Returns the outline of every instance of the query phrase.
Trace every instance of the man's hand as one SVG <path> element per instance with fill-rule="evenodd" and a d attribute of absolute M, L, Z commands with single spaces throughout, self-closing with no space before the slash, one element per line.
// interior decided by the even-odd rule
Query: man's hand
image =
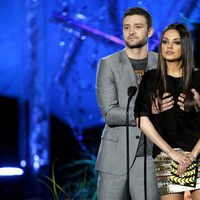
<path fill-rule="evenodd" d="M 193 92 L 195 103 L 195 108 L 196 112 L 199 112 L 200 110 L 200 96 L 198 92 L 194 89 L 191 89 L 192 94 Z M 185 94 L 181 93 L 179 97 L 178 98 L 178 103 L 177 103 L 180 107 L 181 110 L 185 111 L 184 106 Z"/>
<path fill-rule="evenodd" d="M 178 100 L 177 104 L 179 105 L 180 109 L 184 111 L 184 106 L 185 94 L 181 93 L 178 98 Z"/>
<path fill-rule="evenodd" d="M 191 89 L 191 91 L 194 95 L 195 105 L 195 109 L 198 113 L 200 110 L 200 96 L 198 92 L 194 89 Z"/>
<path fill-rule="evenodd" d="M 173 108 L 174 100 L 173 101 L 173 96 L 170 96 L 170 93 L 164 93 L 163 96 L 162 104 L 161 105 L 161 109 L 159 109 L 158 102 L 156 98 L 154 103 L 153 101 L 152 104 L 152 112 L 153 114 L 157 114 L 161 112 L 163 112 L 172 108 Z"/>

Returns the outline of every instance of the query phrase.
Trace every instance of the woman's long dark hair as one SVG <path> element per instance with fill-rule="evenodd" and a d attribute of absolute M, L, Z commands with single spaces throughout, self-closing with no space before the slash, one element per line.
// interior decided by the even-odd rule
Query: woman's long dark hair
<path fill-rule="evenodd" d="M 182 83 L 181 81 L 182 92 L 187 95 L 186 96 L 185 103 L 185 107 L 188 107 L 189 111 L 192 103 L 194 102 L 191 102 L 193 98 L 191 91 L 192 74 L 193 68 L 193 50 L 192 39 L 189 31 L 185 25 L 183 24 L 178 23 L 174 23 L 170 25 L 163 31 L 161 38 L 159 46 L 159 52 L 157 66 L 156 79 L 153 91 L 152 99 L 155 101 L 155 98 L 157 98 L 159 107 L 161 110 L 161 105 L 163 93 L 167 92 L 167 79 L 166 81 L 167 75 L 167 67 L 166 60 L 163 58 L 161 48 L 163 37 L 165 33 L 169 30 L 173 29 L 177 31 L 179 33 L 180 37 L 181 45 L 181 49 L 182 71 Z"/>

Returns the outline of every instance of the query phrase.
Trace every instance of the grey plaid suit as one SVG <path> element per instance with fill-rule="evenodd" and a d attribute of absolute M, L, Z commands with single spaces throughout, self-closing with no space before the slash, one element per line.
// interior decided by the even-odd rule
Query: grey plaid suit
<path fill-rule="evenodd" d="M 126 189 L 126 146 L 126 108 L 128 96 L 127 95 L 127 90 L 129 86 L 137 86 L 135 75 L 131 64 L 124 49 L 100 60 L 98 66 L 96 85 L 96 91 L 98 104 L 102 115 L 106 123 L 101 138 L 101 142 L 96 162 L 96 168 L 99 172 L 98 187 L 97 191 L 98 195 L 98 200 L 124 200 L 124 197 Z M 139 140 L 141 132 L 136 126 L 134 115 L 134 107 L 136 95 L 131 99 L 129 116 L 130 122 L 129 136 L 130 160 L 129 164 L 130 170 L 130 190 L 132 199 L 137 200 L 143 200 L 143 190 L 138 188 L 143 188 L 143 172 L 144 172 L 142 164 L 144 159 L 143 157 L 136 157 Z M 148 200 L 155 200 L 159 199 L 157 191 L 157 186 L 155 181 L 153 165 L 153 158 L 148 157 L 147 167 L 150 167 L 147 171 L 147 182 Z M 149 70 L 156 67 L 157 59 L 157 54 L 153 52 L 148 52 L 148 59 L 147 70 Z M 120 182 L 113 186 L 112 177 L 114 181 L 116 177 L 119 177 Z"/>

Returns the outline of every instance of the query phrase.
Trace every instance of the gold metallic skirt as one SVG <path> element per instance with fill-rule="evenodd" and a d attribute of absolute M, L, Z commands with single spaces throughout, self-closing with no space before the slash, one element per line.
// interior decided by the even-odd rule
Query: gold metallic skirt
<path fill-rule="evenodd" d="M 200 189 L 200 161 L 198 161 L 198 167 L 197 182 L 195 187 L 191 187 L 174 184 L 170 182 L 171 170 L 171 164 L 172 160 L 166 153 L 162 152 L 155 158 L 155 169 L 157 182 L 159 191 L 161 196 L 168 194 L 172 194 L 184 192 L 184 191 L 195 190 Z M 174 150 L 181 151 L 183 150 L 177 148 L 177 149 Z"/>

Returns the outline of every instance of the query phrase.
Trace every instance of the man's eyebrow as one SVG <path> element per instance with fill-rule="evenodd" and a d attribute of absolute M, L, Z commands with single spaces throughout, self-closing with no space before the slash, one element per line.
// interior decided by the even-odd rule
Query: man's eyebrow
<path fill-rule="evenodd" d="M 142 23 L 136 23 L 133 25 L 145 25 Z"/>
<path fill-rule="evenodd" d="M 132 25 L 145 25 L 142 23 L 135 23 Z M 122 26 L 127 26 L 132 24 L 125 24 Z"/>

